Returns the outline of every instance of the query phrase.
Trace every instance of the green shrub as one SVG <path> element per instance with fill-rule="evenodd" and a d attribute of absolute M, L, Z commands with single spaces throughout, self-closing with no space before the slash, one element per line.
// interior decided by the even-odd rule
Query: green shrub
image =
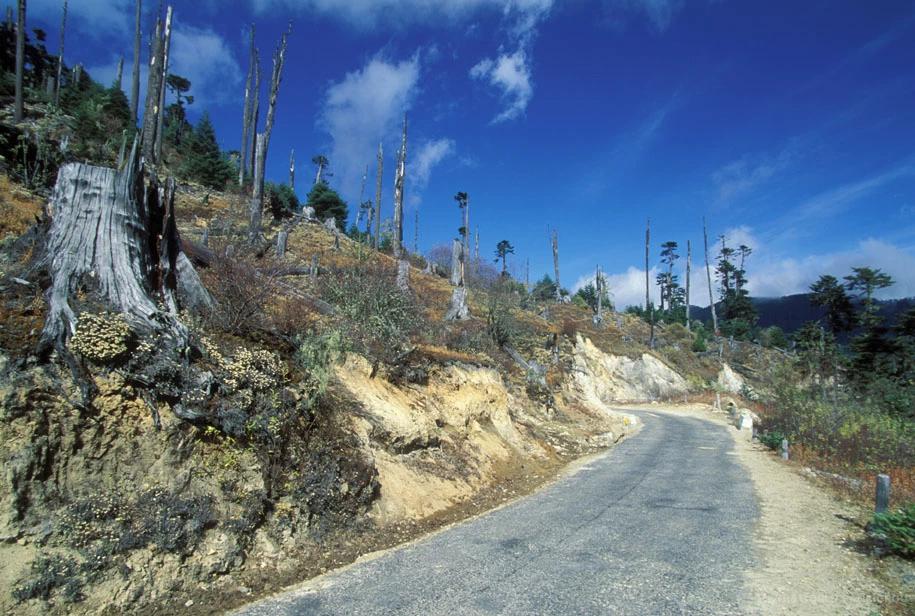
<path fill-rule="evenodd" d="M 767 431 L 757 436 L 759 440 L 764 446 L 777 451 L 781 448 L 783 440 L 786 439 L 785 435 L 777 431 L 771 432 Z"/>
<path fill-rule="evenodd" d="M 895 513 L 875 513 L 870 527 L 872 531 L 884 536 L 894 552 L 909 559 L 915 557 L 915 503 L 909 502 Z"/>
<path fill-rule="evenodd" d="M 418 331 L 424 322 L 418 308 L 411 297 L 397 286 L 395 270 L 374 265 L 358 265 L 333 272 L 328 276 L 324 294 L 325 299 L 336 306 L 339 313 L 350 327 L 350 331 L 359 351 L 378 357 L 390 358 L 399 354 L 409 341 L 411 334 Z"/>

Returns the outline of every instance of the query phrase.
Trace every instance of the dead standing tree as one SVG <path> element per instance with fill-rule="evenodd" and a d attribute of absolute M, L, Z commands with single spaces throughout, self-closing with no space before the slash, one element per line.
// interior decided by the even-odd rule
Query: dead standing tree
<path fill-rule="evenodd" d="M 14 123 L 18 124 L 23 120 L 24 112 L 24 80 L 26 24 L 26 0 L 18 0 L 17 5 L 16 40 L 15 83 L 14 116 Z"/>
<path fill-rule="evenodd" d="M 249 70 L 246 82 L 245 91 L 245 100 L 243 112 L 243 134 L 240 151 L 238 177 L 238 185 L 243 187 L 248 156 L 248 148 L 251 131 L 251 120 L 253 113 L 252 85 L 257 69 L 255 62 L 257 51 L 254 43 L 255 27 L 252 23 L 250 33 L 250 55 Z"/>
<path fill-rule="evenodd" d="M 263 193 L 264 189 L 264 176 L 266 157 L 274 120 L 276 101 L 281 80 L 287 45 L 287 39 L 291 28 L 291 24 L 284 34 L 273 58 L 273 66 L 268 104 L 268 111 L 264 133 L 257 135 L 254 197 L 252 198 L 248 234 L 248 243 L 252 245 L 260 241 L 264 203 Z"/>
<path fill-rule="evenodd" d="M 548 224 L 548 237 L 550 238 L 553 255 L 554 264 L 555 280 L 556 289 L 555 294 L 557 302 L 562 302 L 562 297 L 559 276 L 558 242 L 557 229 L 552 229 L 552 235 L 550 232 L 550 227 Z"/>
<path fill-rule="evenodd" d="M 383 142 L 380 142 L 377 158 L 378 166 L 376 186 L 376 194 L 374 216 L 374 238 L 373 247 L 378 251 L 380 244 L 381 203 L 383 165 Z"/>
<path fill-rule="evenodd" d="M 136 4 L 135 27 L 133 66 L 130 104 L 131 116 L 136 124 L 138 120 L 140 81 L 140 52 L 141 30 L 141 0 L 137 0 Z"/>
<path fill-rule="evenodd" d="M 63 4 L 63 12 L 60 36 L 59 52 L 57 66 L 57 73 L 54 94 L 54 102 L 55 106 L 59 106 L 60 102 L 60 84 L 62 77 L 63 68 L 64 48 L 65 35 L 67 14 L 68 2 L 65 0 Z"/>
<path fill-rule="evenodd" d="M 395 173 L 394 214 L 394 255 L 397 262 L 397 286 L 405 291 L 409 290 L 409 283 L 410 263 L 403 246 L 403 227 L 404 223 L 403 208 L 406 157 L 407 151 L 407 115 L 404 113 L 402 144 L 397 157 L 397 168 Z"/>
<path fill-rule="evenodd" d="M 120 170 L 73 162 L 61 168 L 50 201 L 53 218 L 49 234 L 48 249 L 51 280 L 48 317 L 41 335 L 39 351 L 43 353 L 53 349 L 64 352 L 69 338 L 75 333 L 79 318 L 71 305 L 71 299 L 88 291 L 96 291 L 100 300 L 120 314 L 134 331 L 143 333 L 154 332 L 162 335 L 177 349 L 187 345 L 187 329 L 175 318 L 180 307 L 200 308 L 211 305 L 212 301 L 182 249 L 173 211 L 175 183 L 169 180 L 163 187 L 153 175 L 147 188 L 144 182 L 144 165 L 140 162 L 136 140 L 127 164 Z"/>
<path fill-rule="evenodd" d="M 685 307 L 686 327 L 689 332 L 691 330 L 690 317 L 690 287 L 691 265 L 691 244 L 689 240 L 687 240 L 687 251 L 686 272 L 685 295 Z"/>
<path fill-rule="evenodd" d="M 156 116 L 155 153 L 155 162 L 161 162 L 163 157 L 164 118 L 170 46 L 171 40 L 172 8 L 170 5 L 167 10 L 162 61 L 160 69 L 162 73 Z"/>
<path fill-rule="evenodd" d="M 713 320 L 713 330 L 716 337 L 718 334 L 718 320 L 713 296 L 709 258 L 707 231 L 705 218 L 703 216 L 703 232 L 704 240 L 705 260 L 707 277 L 707 281 L 710 301 L 710 307 Z"/>
<path fill-rule="evenodd" d="M 147 86 L 147 94 L 145 103 L 141 139 L 142 154 L 146 163 L 151 164 L 157 162 L 155 158 L 157 130 L 159 125 L 158 119 L 160 94 L 165 78 L 165 39 L 163 35 L 164 26 L 162 20 L 157 18 L 153 37 Z M 171 9 L 169 5 L 167 25 L 170 25 Z"/>

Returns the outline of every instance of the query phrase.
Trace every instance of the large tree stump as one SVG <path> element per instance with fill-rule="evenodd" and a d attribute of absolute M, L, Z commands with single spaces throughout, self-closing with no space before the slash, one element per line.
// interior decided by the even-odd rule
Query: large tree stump
<path fill-rule="evenodd" d="M 175 344 L 183 346 L 187 341 L 187 330 L 175 317 L 180 307 L 198 308 L 212 305 L 212 300 L 200 281 L 192 264 L 182 250 L 173 211 L 174 181 L 161 186 L 155 177 L 145 186 L 135 141 L 128 163 L 122 171 L 73 162 L 61 168 L 49 205 L 53 217 L 48 242 L 49 265 L 52 284 L 49 293 L 49 313 L 41 335 L 40 350 L 45 351 L 52 347 L 63 350 L 68 339 L 75 332 L 78 318 L 69 302 L 77 293 L 88 290 L 97 292 L 99 299 L 121 315 L 134 331 L 159 333 L 171 337 Z"/>

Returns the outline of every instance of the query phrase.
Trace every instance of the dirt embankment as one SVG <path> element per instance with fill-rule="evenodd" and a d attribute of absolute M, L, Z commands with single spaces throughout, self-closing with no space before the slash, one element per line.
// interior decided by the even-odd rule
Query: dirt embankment
<path fill-rule="evenodd" d="M 372 365 L 356 355 L 337 370 L 332 396 L 347 412 L 335 412 L 336 433 L 318 434 L 307 476 L 287 476 L 289 495 L 268 506 L 263 477 L 256 471 L 258 451 L 234 445 L 226 436 L 178 417 L 165 406 L 151 408 L 136 389 L 115 372 L 94 379 L 93 409 L 79 408 L 79 386 L 67 372 L 48 366 L 4 361 L 3 416 L 0 425 L 0 462 L 8 470 L 0 522 L 0 578 L 11 591 L 0 596 L 0 612 L 23 614 L 81 612 L 212 613 L 353 560 L 361 553 L 386 547 L 532 491 L 574 457 L 610 446 L 626 434 L 626 424 L 603 409 L 606 379 L 627 379 L 626 374 L 590 373 L 586 363 L 576 367 L 574 378 L 549 394 L 535 386 L 533 393 L 497 368 L 452 362 L 433 366 L 416 382 L 393 383 L 372 373 Z M 380 488 L 368 511 L 333 509 L 335 503 L 360 500 L 374 481 Z M 301 502 L 328 507 L 334 523 L 310 513 Z M 599 352 L 590 348 L 586 353 L 594 360 Z"/>

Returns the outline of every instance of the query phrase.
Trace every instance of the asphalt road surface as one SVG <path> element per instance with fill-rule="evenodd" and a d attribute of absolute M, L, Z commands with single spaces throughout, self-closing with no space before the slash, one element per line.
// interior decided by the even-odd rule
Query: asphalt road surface
<path fill-rule="evenodd" d="M 751 533 L 759 513 L 749 476 L 731 452 L 732 441 L 724 425 L 666 413 L 637 412 L 645 427 L 641 432 L 537 494 L 364 563 L 311 580 L 298 589 L 241 609 L 237 615 L 527 615 L 744 615 L 742 572 L 753 564 Z"/>

